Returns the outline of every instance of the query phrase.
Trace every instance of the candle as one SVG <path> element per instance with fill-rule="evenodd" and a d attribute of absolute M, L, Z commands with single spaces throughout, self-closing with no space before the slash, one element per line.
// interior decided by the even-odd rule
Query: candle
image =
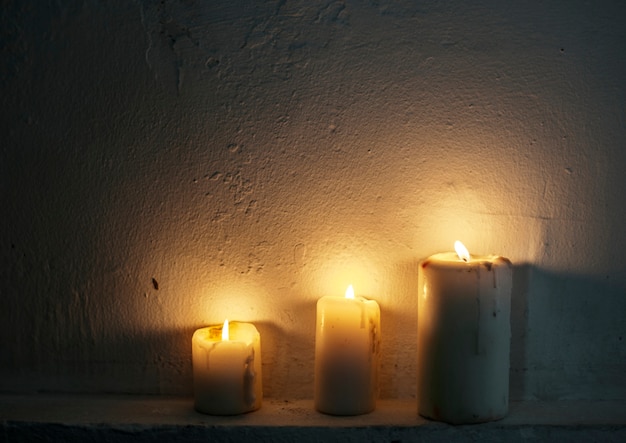
<path fill-rule="evenodd" d="M 504 417 L 508 410 L 510 331 L 510 301 L 512 285 L 512 265 L 508 259 L 498 256 L 471 256 L 461 243 L 457 241 L 457 253 L 446 253 L 436 254 L 423 261 L 419 268 L 418 333 L 418 409 L 421 416 L 455 424 L 484 422 Z"/>
<path fill-rule="evenodd" d="M 378 304 L 374 301 L 354 296 L 353 288 L 349 285 L 345 297 L 325 296 L 318 300 L 317 305 L 315 360 L 315 408 L 321 412 L 334 415 L 356 415 L 374 411 L 378 390 L 378 374 L 380 350 L 380 312 Z"/>
<path fill-rule="evenodd" d="M 223 325 L 216 325 L 196 330 L 192 339 L 193 376 L 195 407 L 199 412 L 215 415 L 231 415 L 249 412 L 260 408 L 262 399 L 262 389 L 260 335 L 254 325 L 249 323 L 235 322 L 229 323 L 227 319 Z"/>

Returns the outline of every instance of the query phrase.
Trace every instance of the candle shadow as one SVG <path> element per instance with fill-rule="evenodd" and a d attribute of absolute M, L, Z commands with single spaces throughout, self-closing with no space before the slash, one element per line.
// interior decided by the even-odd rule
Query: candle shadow
<path fill-rule="evenodd" d="M 285 308 L 284 312 L 276 314 L 282 316 L 291 325 L 284 327 L 279 327 L 275 322 L 255 322 L 262 338 L 263 370 L 263 388 L 264 396 L 279 399 L 301 399 L 313 397 L 314 383 L 315 325 L 315 301 L 310 300 L 304 301 L 294 297 Z"/>
<path fill-rule="evenodd" d="M 262 367 L 263 375 L 263 393 L 264 397 L 275 397 L 284 390 L 283 382 L 285 378 L 282 373 L 284 364 L 284 358 L 289 352 L 289 345 L 286 331 L 273 322 L 262 322 L 255 322 L 255 325 L 259 331 L 261 338 Z"/>
<path fill-rule="evenodd" d="M 515 279 L 519 287 L 513 291 L 515 303 L 512 309 L 511 395 L 513 399 L 530 400 L 599 399 L 607 400 L 626 397 L 626 385 L 623 375 L 626 371 L 626 322 L 623 315 L 626 310 L 626 280 L 622 271 L 604 275 L 586 275 L 567 273 L 558 273 L 534 266 L 524 266 Z"/>
<path fill-rule="evenodd" d="M 520 400 L 524 398 L 525 389 L 526 355 L 526 340 L 528 324 L 528 293 L 531 271 L 531 265 L 525 263 L 513 265 L 513 279 L 511 299 L 511 338 L 509 383 L 510 389 L 509 395 L 511 400 Z"/>
<path fill-rule="evenodd" d="M 170 328 L 155 331 L 116 331 L 108 336 L 92 341 L 86 350 L 84 339 L 78 338 L 64 342 L 64 352 L 57 352 L 56 358 L 49 356 L 48 373 L 34 378 L 33 374 L 26 371 L 24 375 L 33 385 L 33 378 L 39 386 L 36 392 L 91 393 L 105 394 L 188 395 L 192 405 L 191 338 L 196 327 Z"/>
<path fill-rule="evenodd" d="M 381 364 L 379 381 L 380 391 L 380 398 L 415 398 L 417 393 L 417 304 L 419 259 L 412 259 L 396 264 L 391 270 L 389 277 L 390 286 L 386 287 L 387 294 L 381 294 L 380 298 L 382 342 L 381 347 Z"/>

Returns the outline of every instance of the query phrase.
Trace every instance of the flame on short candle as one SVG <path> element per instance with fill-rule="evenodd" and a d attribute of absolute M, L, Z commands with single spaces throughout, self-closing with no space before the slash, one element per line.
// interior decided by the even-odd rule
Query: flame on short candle
<path fill-rule="evenodd" d="M 222 341 L 229 341 L 229 323 L 227 319 L 224 322 L 224 324 L 222 330 Z"/>
<path fill-rule="evenodd" d="M 469 261 L 470 257 L 469 251 L 467 249 L 461 242 L 457 240 L 454 245 L 455 250 L 459 258 L 464 261 L 467 262 Z"/>
<path fill-rule="evenodd" d="M 353 299 L 355 298 L 353 286 L 351 285 L 349 285 L 345 293 L 345 298 L 349 299 Z"/>

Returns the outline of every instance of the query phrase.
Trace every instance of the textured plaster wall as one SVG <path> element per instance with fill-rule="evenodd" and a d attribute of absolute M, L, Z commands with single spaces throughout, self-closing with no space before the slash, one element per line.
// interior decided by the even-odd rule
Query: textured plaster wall
<path fill-rule="evenodd" d="M 626 262 L 625 258 L 626 120 L 626 8 L 621 1 L 407 1 L 74 1 L 5 1 L 0 14 L 0 93 L 2 108 L 0 154 L 0 391 L 51 391 L 191 394 L 191 335 L 196 328 L 229 319 L 253 321 L 262 333 L 265 395 L 278 398 L 312 397 L 315 301 L 324 294 L 342 294 L 348 283 L 381 305 L 383 337 L 382 397 L 415 397 L 417 276 L 418 261 L 462 239 L 472 252 L 504 254 L 516 264 L 512 319 L 511 396 L 515 399 L 626 399 Z"/>

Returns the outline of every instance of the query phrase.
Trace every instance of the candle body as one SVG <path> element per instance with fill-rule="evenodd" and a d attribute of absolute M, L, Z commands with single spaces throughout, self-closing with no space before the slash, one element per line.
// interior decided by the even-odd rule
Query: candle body
<path fill-rule="evenodd" d="M 318 411 L 334 415 L 354 415 L 363 414 L 374 410 L 378 392 L 378 377 L 380 354 L 380 312 L 378 304 L 374 301 L 359 297 L 352 299 L 341 297 L 326 296 L 318 300 L 315 355 L 315 406 Z"/>
<path fill-rule="evenodd" d="M 261 365 L 260 336 L 254 325 L 248 323 L 230 322 L 230 341 L 221 341 L 222 325 L 212 326 L 196 330 L 192 339 L 192 353 L 195 408 L 200 412 L 215 415 L 233 415 L 249 412 L 257 409 L 261 406 L 262 396 L 262 380 Z"/>
<path fill-rule="evenodd" d="M 484 422 L 504 417 L 508 410 L 510 354 L 510 313 L 512 281 L 512 264 L 506 259 L 498 256 L 478 257 L 471 258 L 469 262 L 461 261 L 454 252 L 434 255 L 423 261 L 419 267 L 418 333 L 418 409 L 421 416 L 455 424 Z"/>

